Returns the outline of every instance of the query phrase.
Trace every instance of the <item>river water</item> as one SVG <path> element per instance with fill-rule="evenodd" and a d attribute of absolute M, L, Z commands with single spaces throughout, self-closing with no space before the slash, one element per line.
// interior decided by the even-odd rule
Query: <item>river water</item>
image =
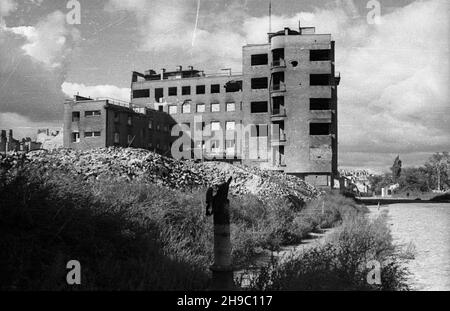
<path fill-rule="evenodd" d="M 407 266 L 411 274 L 409 282 L 412 290 L 420 290 L 424 291 L 439 290 L 450 291 L 450 204 L 426 204 L 414 203 L 412 204 L 395 204 L 383 206 L 379 210 L 388 210 L 388 221 L 391 227 L 394 242 L 401 245 L 405 250 L 410 244 L 415 246 L 409 248 L 415 256 L 413 260 L 408 261 Z M 379 212 L 377 207 L 370 207 L 371 213 L 376 214 Z"/>

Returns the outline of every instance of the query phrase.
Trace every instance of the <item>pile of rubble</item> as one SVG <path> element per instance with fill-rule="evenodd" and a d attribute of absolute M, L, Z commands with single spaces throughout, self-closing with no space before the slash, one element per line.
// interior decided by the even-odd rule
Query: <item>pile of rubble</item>
<path fill-rule="evenodd" d="M 186 190 L 204 187 L 220 183 L 232 176 L 233 180 L 230 186 L 230 194 L 237 195 L 252 194 L 263 200 L 270 198 L 287 198 L 293 201 L 305 201 L 321 194 L 317 189 L 298 178 L 277 172 L 273 172 L 241 166 L 236 166 L 221 162 L 213 162 L 195 163 L 191 161 L 179 161 L 150 152 L 146 150 L 136 149 L 104 148 L 86 151 L 78 151 L 61 149 L 49 152 L 43 151 L 35 151 L 25 155 L 18 154 L 0 158 L 0 166 L 7 169 L 20 165 L 36 165 L 41 168 L 61 169 L 82 176 L 86 179 L 120 178 L 130 180 L 138 180 L 157 184 L 174 189 Z"/>

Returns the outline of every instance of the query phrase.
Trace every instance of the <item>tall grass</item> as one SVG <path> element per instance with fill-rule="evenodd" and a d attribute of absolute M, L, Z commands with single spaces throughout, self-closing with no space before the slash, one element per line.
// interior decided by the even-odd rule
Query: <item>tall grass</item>
<path fill-rule="evenodd" d="M 102 180 L 84 180 L 66 171 L 35 167 L 18 170 L 7 169 L 0 172 L 0 247 L 6 251 L 0 252 L 0 289 L 47 289 L 51 290 L 68 289 L 65 279 L 66 271 L 65 264 L 74 258 L 82 263 L 82 281 L 81 289 L 128 289 L 147 290 L 204 289 L 208 288 L 209 267 L 212 263 L 213 237 L 212 219 L 205 216 L 205 188 L 186 192 L 175 191 L 154 184 L 116 179 Z M 304 207 L 294 206 L 281 199 L 273 199 L 265 203 L 250 195 L 240 197 L 230 197 L 232 225 L 233 265 L 245 267 L 255 258 L 261 248 L 276 250 L 283 245 L 298 243 L 312 231 L 340 224 L 344 216 L 360 213 L 359 207 L 349 200 L 334 195 L 311 202 Z"/>
<path fill-rule="evenodd" d="M 330 239 L 325 243 L 295 256 L 282 263 L 274 261 L 262 269 L 258 275 L 252 280 L 250 289 L 257 290 L 408 290 L 407 279 L 408 271 L 404 268 L 392 243 L 390 232 L 385 219 L 381 217 L 371 221 L 360 215 L 352 215 L 344 218 L 342 225 Z M 369 284 L 366 277 L 373 267 L 367 265 L 372 259 L 381 263 L 381 284 Z"/>
<path fill-rule="evenodd" d="M 158 225 L 149 220 L 144 225 L 132 220 L 138 215 L 121 203 L 104 200 L 93 194 L 90 187 L 81 181 L 53 171 L 52 178 L 28 171 L 22 171 L 2 182 L 0 192 L 0 249 L 0 290 L 55 290 L 70 289 L 66 283 L 66 262 L 74 259 L 80 261 L 82 274 L 82 285 L 74 289 L 130 290 L 189 289 L 205 289 L 208 285 L 208 276 L 202 268 L 180 258 L 168 254 L 160 241 Z"/>

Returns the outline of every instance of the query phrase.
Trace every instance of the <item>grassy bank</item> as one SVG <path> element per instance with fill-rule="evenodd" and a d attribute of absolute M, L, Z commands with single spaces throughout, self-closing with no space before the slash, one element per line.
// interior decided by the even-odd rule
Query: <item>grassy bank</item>
<path fill-rule="evenodd" d="M 378 290 L 408 290 L 407 280 L 408 272 L 402 265 L 401 258 L 393 244 L 391 235 L 384 215 L 372 221 L 360 215 L 353 215 L 344 219 L 342 224 L 326 243 L 291 258 L 281 264 L 274 262 L 263 268 L 257 276 L 251 283 L 250 289 L 255 290 Z M 369 284 L 367 277 L 369 272 L 375 267 L 369 264 L 373 259 L 381 263 L 380 276 L 381 284 Z"/>
<path fill-rule="evenodd" d="M 212 261 L 212 219 L 205 216 L 205 188 L 189 192 L 174 191 L 151 183 L 130 182 L 117 179 L 88 181 L 61 170 L 34 170 L 3 171 L 0 175 L 0 247 L 8 251 L 0 253 L 0 289 L 21 289 L 55 290 L 68 289 L 66 282 L 66 263 L 73 259 L 80 260 L 82 267 L 82 289 L 166 290 L 179 289 L 204 289 L 208 287 L 209 273 L 208 269 Z M 233 261 L 236 266 L 247 266 L 261 248 L 276 250 L 283 245 L 298 243 L 312 231 L 337 225 L 344 219 L 361 212 L 361 208 L 350 200 L 337 196 L 329 196 L 312 202 L 302 207 L 295 207 L 281 200 L 271 200 L 263 202 L 250 194 L 240 197 L 231 197 Z"/>

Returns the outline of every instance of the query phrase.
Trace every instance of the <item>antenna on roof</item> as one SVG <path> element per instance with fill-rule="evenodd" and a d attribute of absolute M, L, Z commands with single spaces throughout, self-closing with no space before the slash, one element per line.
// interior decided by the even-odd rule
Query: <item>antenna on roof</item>
<path fill-rule="evenodd" d="M 269 0 L 269 33 L 273 32 L 272 31 L 272 2 L 273 1 Z"/>

